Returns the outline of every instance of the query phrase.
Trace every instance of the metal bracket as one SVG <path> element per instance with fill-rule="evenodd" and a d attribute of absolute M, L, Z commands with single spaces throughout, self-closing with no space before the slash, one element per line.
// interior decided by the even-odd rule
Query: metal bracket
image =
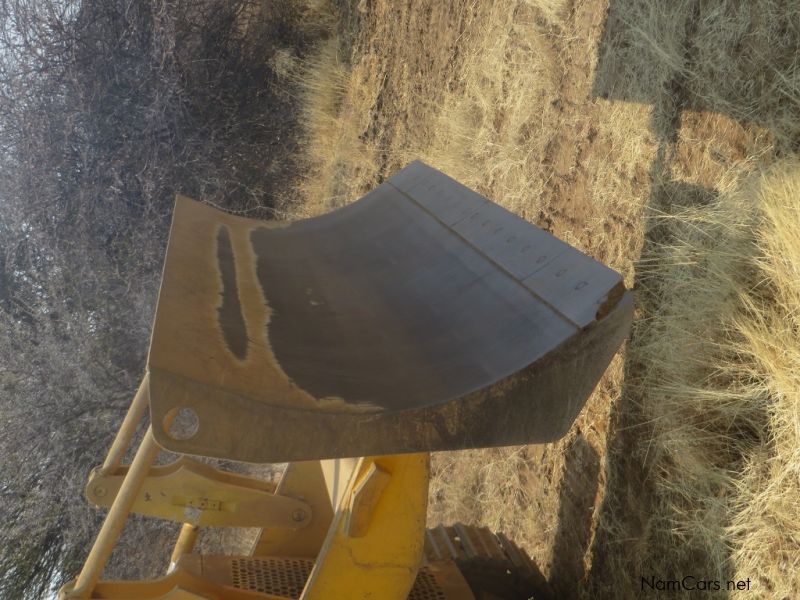
<path fill-rule="evenodd" d="M 311 520 L 311 507 L 302 500 L 275 494 L 275 484 L 222 471 L 183 456 L 172 464 L 151 467 L 141 487 L 131 510 L 137 513 L 200 526 L 221 526 L 299 529 L 306 526 Z M 129 467 L 123 466 L 106 473 L 100 468 L 95 468 L 90 475 L 85 491 L 87 499 L 96 506 L 111 507 Z"/>
<path fill-rule="evenodd" d="M 363 537 L 367 532 L 376 506 L 384 490 L 391 479 L 391 474 L 382 469 L 373 462 L 369 467 L 367 471 L 357 482 L 350 500 L 350 509 L 345 518 L 344 531 L 345 535 L 354 538 Z"/>

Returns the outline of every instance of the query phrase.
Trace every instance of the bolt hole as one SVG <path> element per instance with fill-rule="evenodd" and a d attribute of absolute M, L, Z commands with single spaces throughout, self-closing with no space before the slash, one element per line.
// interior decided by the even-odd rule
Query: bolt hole
<path fill-rule="evenodd" d="M 196 435 L 199 429 L 199 419 L 196 412 L 192 408 L 186 407 L 182 407 L 170 411 L 164 420 L 164 428 L 168 436 L 173 439 L 178 441 L 191 439 Z"/>

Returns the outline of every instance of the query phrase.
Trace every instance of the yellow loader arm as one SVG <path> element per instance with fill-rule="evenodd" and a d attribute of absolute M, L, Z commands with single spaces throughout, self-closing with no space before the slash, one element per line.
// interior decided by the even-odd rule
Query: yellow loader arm
<path fill-rule="evenodd" d="M 549 597 L 545 580 L 526 554 L 503 535 L 461 525 L 425 531 L 430 451 L 548 442 L 564 436 L 627 334 L 632 317 L 632 297 L 617 273 L 424 164 L 414 162 L 354 204 L 318 218 L 282 223 L 257 221 L 229 215 L 187 198 L 177 198 L 155 319 L 146 374 L 105 462 L 92 472 L 85 492 L 92 503 L 110 510 L 80 575 L 61 590 L 60 598 L 394 600 Z M 183 524 L 165 576 L 155 581 L 99 581 L 127 517 L 131 511 Z M 200 527 L 257 527 L 262 531 L 249 556 L 202 556 L 191 553 Z M 241 461 L 289 463 L 277 485 L 200 464 L 187 454 Z M 121 461 L 148 406 L 151 422 L 130 466 Z M 162 447 L 183 456 L 170 465 L 152 466 Z"/>

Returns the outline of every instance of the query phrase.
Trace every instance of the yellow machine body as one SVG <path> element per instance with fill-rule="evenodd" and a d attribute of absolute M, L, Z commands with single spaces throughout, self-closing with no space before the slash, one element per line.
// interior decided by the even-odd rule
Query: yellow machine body
<path fill-rule="evenodd" d="M 88 500 L 109 512 L 80 574 L 60 591 L 60 598 L 156 599 L 469 600 L 490 571 L 500 588 L 536 590 L 536 598 L 548 598 L 546 582 L 525 553 L 503 535 L 464 525 L 426 530 L 430 451 L 553 441 L 565 434 L 625 337 L 632 317 L 632 299 L 620 275 L 426 165 L 415 161 L 355 204 L 315 219 L 281 223 L 256 221 L 225 214 L 184 197 L 177 200 L 155 320 L 146 374 L 104 463 L 93 471 L 85 490 Z M 153 581 L 102 581 L 105 566 L 130 512 L 183 524 L 164 577 Z M 203 527 L 257 527 L 261 531 L 248 556 L 204 556 L 192 553 Z M 278 484 L 220 470 L 192 459 L 191 454 L 247 462 L 287 462 Z M 121 462 L 148 407 L 151 421 L 130 466 Z M 161 448 L 181 455 L 175 463 L 155 466 Z"/>

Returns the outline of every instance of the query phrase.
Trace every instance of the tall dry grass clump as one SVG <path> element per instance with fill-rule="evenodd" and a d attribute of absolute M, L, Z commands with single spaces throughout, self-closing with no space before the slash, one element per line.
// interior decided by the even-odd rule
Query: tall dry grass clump
<path fill-rule="evenodd" d="M 374 150 L 359 138 L 360 129 L 353 123 L 360 113 L 351 98 L 350 71 L 343 54 L 338 36 L 334 34 L 318 45 L 313 55 L 299 65 L 295 77 L 300 90 L 300 104 L 305 137 L 302 154 L 305 170 L 298 187 L 300 202 L 295 208 L 295 214 L 305 217 L 314 216 L 354 200 L 353 182 L 372 181 L 378 168 Z"/>
<path fill-rule="evenodd" d="M 733 521 L 727 532 L 734 546 L 733 560 L 737 574 L 759 573 L 765 596 L 800 597 L 800 166 L 785 164 L 766 177 L 755 192 L 761 207 L 762 221 L 759 233 L 757 269 L 764 281 L 765 293 L 746 297 L 746 314 L 736 323 L 744 341 L 737 349 L 744 358 L 750 388 L 765 400 L 764 411 L 765 429 L 761 431 L 760 444 L 747 459 L 742 478 L 738 481 Z"/>
<path fill-rule="evenodd" d="M 642 274 L 648 283 L 644 320 L 639 321 L 634 352 L 644 368 L 635 386 L 653 435 L 645 444 L 646 460 L 656 484 L 656 500 L 642 557 L 641 570 L 676 580 L 693 571 L 721 581 L 750 578 L 753 584 L 743 597 L 796 597 L 800 589 L 800 478 L 800 389 L 797 370 L 800 365 L 800 280 L 796 261 L 800 250 L 800 164 L 784 164 L 744 183 L 728 182 L 710 206 L 696 206 L 662 218 L 663 240 L 646 259 Z"/>

